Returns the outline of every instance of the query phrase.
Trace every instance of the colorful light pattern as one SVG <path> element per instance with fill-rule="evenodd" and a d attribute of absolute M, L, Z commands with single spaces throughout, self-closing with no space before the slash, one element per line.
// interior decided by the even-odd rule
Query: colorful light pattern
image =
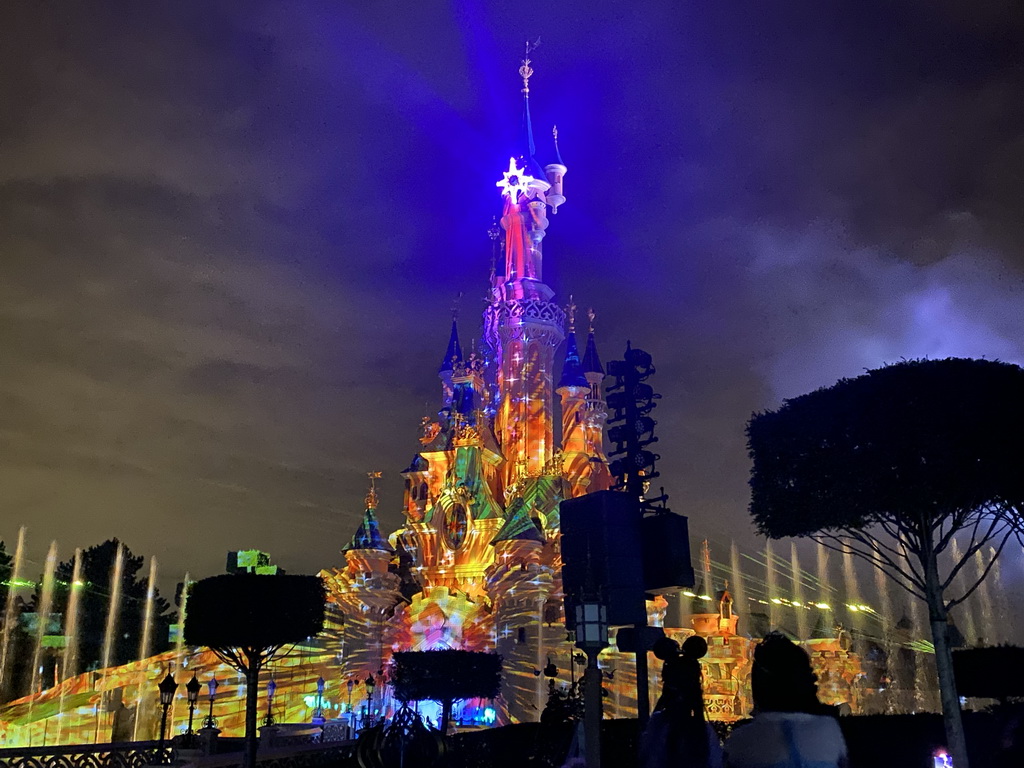
<path fill-rule="evenodd" d="M 492 275 L 481 353 L 463 358 L 453 329 L 453 355 L 441 367 L 441 407 L 437 419 L 423 419 L 418 452 L 405 472 L 404 525 L 386 538 L 376 529 L 376 494 L 371 487 L 360 530 L 344 551 L 345 565 L 322 571 L 332 608 L 325 632 L 274 662 L 265 679 L 276 681 L 273 715 L 278 722 L 310 722 L 315 706 L 354 725 L 369 715 L 390 714 L 396 708 L 387 683 L 394 651 L 451 648 L 499 652 L 504 659 L 503 692 L 496 702 L 465 701 L 458 710 L 473 723 L 497 724 L 538 719 L 549 694 L 544 668 L 557 667 L 559 685 L 568 686 L 581 670 L 563 624 L 558 505 L 562 499 L 608 488 L 611 480 L 603 450 L 605 410 L 600 365 L 586 369 L 557 390 L 561 400 L 561 440 L 554 437 L 555 351 L 566 337 L 565 315 L 542 280 L 542 242 L 548 225 L 546 207 L 564 203 L 562 163 L 546 165 L 547 182 L 526 172 L 537 163 L 530 156 L 521 168 L 514 157 L 496 185 L 503 195 L 504 273 Z M 157 682 L 171 669 L 183 683 L 194 672 L 202 682 L 218 678 L 214 714 L 224 735 L 242 735 L 244 681 L 209 652 L 184 648 L 127 665 L 77 675 L 0 709 L 0 742 L 7 745 L 89 743 L 124 737 L 154 738 L 158 724 Z M 709 555 L 705 585 L 683 593 L 695 606 L 686 626 L 666 627 L 666 633 L 680 641 L 695 633 L 707 638 L 710 650 L 703 663 L 709 717 L 732 721 L 750 712 L 749 679 L 753 642 L 739 633 L 729 590 L 713 591 Z M 807 641 L 828 702 L 857 704 L 860 664 L 841 635 Z M 613 645 L 600 656 L 609 717 L 628 717 L 636 714 L 634 658 Z M 648 603 L 649 623 L 664 627 L 670 603 L 661 597 Z M 748 601 L 809 610 L 814 604 L 770 594 Z M 180 731 L 187 716 L 182 687 L 170 714 L 172 734 Z M 652 691 L 659 687 L 660 665 L 650 658 Z M 848 611 L 874 614 L 868 606 L 851 602 Z M 327 680 L 322 701 L 317 694 L 317 679 Z M 428 718 L 434 704 L 421 705 Z"/>

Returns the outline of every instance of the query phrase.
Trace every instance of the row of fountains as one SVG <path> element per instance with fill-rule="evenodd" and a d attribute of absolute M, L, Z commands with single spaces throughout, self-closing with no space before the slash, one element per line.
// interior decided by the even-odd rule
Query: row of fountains
<path fill-rule="evenodd" d="M 130 739 L 151 738 L 156 715 L 155 684 L 170 670 L 204 670 L 203 680 L 225 680 L 224 693 L 238 698 L 232 717 L 240 722 L 245 685 L 210 653 L 187 648 L 183 640 L 186 600 L 179 601 L 174 649 L 154 656 L 157 601 L 157 563 L 150 558 L 143 622 L 138 645 L 138 662 L 116 667 L 114 651 L 124 596 L 120 593 L 125 554 L 120 544 L 114 558 L 99 670 L 82 671 L 78 653 L 83 591 L 89 586 L 82 582 L 82 551 L 76 550 L 65 611 L 54 612 L 58 559 L 57 542 L 50 544 L 39 585 L 29 578 L 24 526 L 19 532 L 14 553 L 0 641 L 0 691 L 10 688 L 14 633 L 19 630 L 17 592 L 37 588 L 34 610 L 30 695 L 9 703 L 0 712 L 0 741 L 10 747 L 31 741 L 53 744 L 80 742 L 92 732 L 92 740 L 109 739 L 111 731 L 99 728 L 99 720 L 115 710 L 110 693 L 117 690 L 117 705 L 125 710 L 125 697 L 132 706 Z M 847 553 L 841 556 L 842 590 L 832 584 L 830 551 L 819 546 L 815 573 L 802 568 L 795 543 L 785 558 L 768 545 L 761 559 L 743 552 L 733 543 L 728 564 L 713 560 L 705 542 L 698 586 L 679 595 L 675 626 L 689 626 L 687 615 L 715 611 L 713 585 L 728 586 L 740 615 L 745 615 L 747 633 L 768 627 L 782 628 L 799 639 L 811 639 L 826 623 L 847 633 L 853 640 L 883 648 L 887 659 L 895 658 L 901 648 L 926 653 L 931 651 L 921 607 L 913 599 L 904 606 L 895 605 L 892 586 L 880 571 L 874 571 L 876 606 L 868 605 L 853 557 Z M 1007 613 L 998 562 L 968 609 L 962 609 L 959 617 L 969 642 L 983 642 L 978 631 L 998 632 Z M 307 692 L 345 652 L 308 650 L 308 656 L 289 662 L 291 675 Z M 935 687 L 928 664 L 913 664 L 914 689 L 921 692 Z M 282 712 L 285 717 L 297 716 L 321 705 L 305 701 Z M 909 708 L 926 708 L 924 696 Z M 76 721 L 73 728 L 64 723 L 73 712 Z M 52 641 L 55 628 L 61 640 L 54 649 Z M 46 719 L 41 737 L 35 724 Z M 750 574 L 763 571 L 763 580 Z M 977 568 L 985 567 L 979 555 Z M 349 709 L 353 689 L 349 684 Z"/>

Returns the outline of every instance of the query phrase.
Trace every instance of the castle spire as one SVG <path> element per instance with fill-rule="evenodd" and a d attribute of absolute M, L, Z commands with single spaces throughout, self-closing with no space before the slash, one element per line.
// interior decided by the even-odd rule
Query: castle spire
<path fill-rule="evenodd" d="M 381 533 L 376 519 L 375 512 L 378 500 L 375 484 L 375 480 L 381 478 L 381 471 L 367 473 L 370 483 L 370 488 L 365 500 L 366 504 L 362 521 L 349 544 L 341 551 L 345 552 L 369 550 L 392 554 L 395 550 Z"/>
<path fill-rule="evenodd" d="M 540 42 L 539 38 L 533 43 L 526 41 L 525 54 L 518 71 L 523 83 L 523 111 L 520 143 L 522 154 L 522 158 L 526 166 L 525 170 L 535 178 L 542 179 L 543 173 L 535 158 L 536 152 L 536 144 L 534 139 L 529 100 L 529 81 L 534 73 L 531 64 L 530 53 L 538 47 Z"/>
<path fill-rule="evenodd" d="M 540 474 L 551 459 L 557 447 L 554 442 L 552 375 L 555 368 L 555 350 L 565 337 L 563 310 L 551 301 L 554 293 L 543 281 L 543 241 L 548 224 L 547 211 L 551 204 L 545 196 L 552 186 L 536 161 L 529 101 L 533 72 L 531 56 L 538 43 L 529 43 L 519 69 L 522 84 L 523 118 L 519 157 L 513 155 L 496 186 L 500 188 L 503 202 L 500 224 L 504 232 L 505 267 L 501 279 L 493 279 L 490 303 L 485 314 L 485 337 L 495 356 L 497 392 L 495 415 L 495 433 L 501 436 L 504 461 L 502 481 L 507 491 L 521 475 Z"/>
<path fill-rule="evenodd" d="M 575 313 L 576 307 L 570 294 L 568 307 L 566 307 L 569 324 L 564 363 L 561 376 L 556 391 L 560 391 L 564 388 L 575 387 L 583 390 L 588 389 L 590 385 L 585 376 L 575 336 Z"/>
<path fill-rule="evenodd" d="M 605 372 L 600 360 L 596 345 L 594 333 L 594 321 L 596 314 L 592 308 L 588 310 L 589 329 L 586 347 L 582 361 L 583 370 L 591 384 L 599 384 Z M 589 375 L 594 373 L 596 376 Z"/>
<path fill-rule="evenodd" d="M 463 358 L 461 345 L 458 337 L 457 318 L 455 311 L 453 315 L 449 340 L 444 357 L 438 371 L 439 375 L 443 378 L 446 373 L 450 376 L 455 364 L 462 362 Z"/>

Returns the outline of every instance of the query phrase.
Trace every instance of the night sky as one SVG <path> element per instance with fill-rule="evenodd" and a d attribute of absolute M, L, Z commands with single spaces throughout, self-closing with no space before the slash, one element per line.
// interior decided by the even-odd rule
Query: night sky
<path fill-rule="evenodd" d="M 118 535 L 138 554 L 156 554 L 166 580 L 221 572 L 227 549 L 262 547 L 288 570 L 308 572 L 337 564 L 361 512 L 367 470 L 383 470 L 381 515 L 388 530 L 399 523 L 400 476 L 416 449 L 419 419 L 439 407 L 438 369 L 458 294 L 464 344 L 477 335 L 491 254 L 486 230 L 501 207 L 496 182 L 513 152 L 521 108 L 517 70 L 524 40 L 539 37 L 531 100 L 541 160 L 554 122 L 566 164 L 566 202 L 547 230 L 545 277 L 560 299 L 595 309 L 602 357 L 619 357 L 627 339 L 654 354 L 662 482 L 697 534 L 757 545 L 747 514 L 749 465 L 743 431 L 751 412 L 899 358 L 958 355 L 1024 362 L 1024 15 L 1017 1 L 880 0 L 756 2 L 280 2 L 94 2 L 9 0 L 0 7 L 0 535 L 9 545 L 25 522 L 34 561 L 56 537 L 62 553 Z"/>

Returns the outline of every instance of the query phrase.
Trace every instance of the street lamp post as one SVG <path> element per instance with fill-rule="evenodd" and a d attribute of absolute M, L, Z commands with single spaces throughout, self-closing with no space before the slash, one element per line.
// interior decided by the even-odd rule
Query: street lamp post
<path fill-rule="evenodd" d="M 193 676 L 186 685 L 187 698 L 189 711 L 189 717 L 187 733 L 187 739 L 190 745 L 194 742 L 195 736 L 193 728 L 194 714 L 197 705 L 199 693 L 201 689 L 201 685 L 194 672 Z"/>
<path fill-rule="evenodd" d="M 364 682 L 367 693 L 366 719 L 371 727 L 373 724 L 372 704 L 373 694 L 376 682 L 371 672 L 368 675 Z"/>
<path fill-rule="evenodd" d="M 209 714 L 205 719 L 203 724 L 205 728 L 216 728 L 216 720 L 213 713 L 214 709 L 214 702 L 218 686 L 218 682 L 215 676 L 208 682 Z"/>
<path fill-rule="evenodd" d="M 273 726 L 276 724 L 272 711 L 274 698 L 276 693 L 277 683 L 272 677 L 267 684 L 267 713 L 263 721 L 263 725 L 268 727 Z"/>
<path fill-rule="evenodd" d="M 356 684 L 355 678 L 351 678 L 347 681 L 346 686 L 348 691 L 347 714 L 347 726 L 346 726 L 348 738 L 352 738 L 355 726 L 355 715 L 352 710 L 352 700 L 353 690 Z"/>
<path fill-rule="evenodd" d="M 160 699 L 160 703 L 162 710 L 158 751 L 158 761 L 167 763 L 164 752 L 167 720 L 168 711 L 172 703 L 178 684 L 175 682 L 172 674 L 169 671 L 165 677 L 158 686 Z"/>
<path fill-rule="evenodd" d="M 323 703 L 323 695 L 326 682 L 322 676 L 319 676 L 317 682 L 317 704 L 311 721 L 315 724 L 323 724 L 325 720 L 322 709 Z"/>
<path fill-rule="evenodd" d="M 587 654 L 587 665 L 584 677 L 584 722 L 585 756 L 587 768 L 600 768 L 600 732 L 602 715 L 601 708 L 601 674 L 597 661 L 599 652 L 608 645 L 608 626 L 606 605 L 598 599 L 583 597 L 575 607 L 575 621 L 576 645 Z"/>

